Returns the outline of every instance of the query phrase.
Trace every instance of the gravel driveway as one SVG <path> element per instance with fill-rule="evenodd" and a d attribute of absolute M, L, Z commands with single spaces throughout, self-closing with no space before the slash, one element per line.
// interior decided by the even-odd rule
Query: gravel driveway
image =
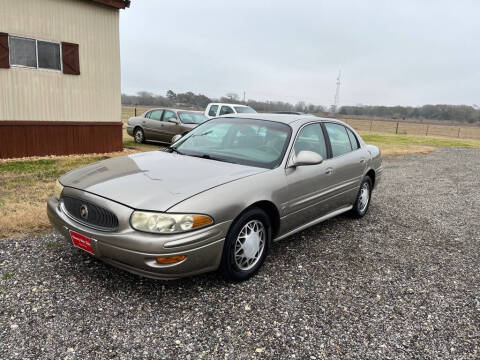
<path fill-rule="evenodd" d="M 88 358 L 209 359 L 294 358 L 298 359 L 349 358 L 425 358 L 480 359 L 480 150 L 444 149 L 438 152 L 387 160 L 383 182 L 376 192 L 369 214 L 360 221 L 341 216 L 302 232 L 274 245 L 265 265 L 252 280 L 238 284 L 227 283 L 216 274 L 169 282 L 143 279 L 106 265 L 73 248 L 56 235 L 0 240 L 0 359 L 84 359 Z"/>

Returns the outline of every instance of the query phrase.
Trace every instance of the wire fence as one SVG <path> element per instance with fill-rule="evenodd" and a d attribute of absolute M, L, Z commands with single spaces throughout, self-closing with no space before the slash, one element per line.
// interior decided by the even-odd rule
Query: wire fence
<path fill-rule="evenodd" d="M 404 121 L 375 120 L 371 119 L 362 119 L 345 118 L 341 119 L 358 131 L 363 132 L 369 132 L 395 134 L 402 135 L 433 136 L 470 139 L 480 139 L 480 127 L 476 126 L 446 125 L 426 123 L 420 123 Z M 124 106 L 122 109 L 122 119 L 124 123 L 131 117 L 140 115 L 152 107 L 144 106 L 134 107 Z"/>

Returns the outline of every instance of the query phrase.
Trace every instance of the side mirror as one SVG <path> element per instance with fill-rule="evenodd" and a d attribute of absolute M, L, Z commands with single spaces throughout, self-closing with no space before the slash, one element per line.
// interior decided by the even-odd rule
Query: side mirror
<path fill-rule="evenodd" d="M 179 124 L 179 120 L 176 118 L 172 117 L 168 119 L 167 118 L 167 122 L 176 123 L 174 124 Z"/>
<path fill-rule="evenodd" d="M 315 152 L 304 150 L 306 151 L 300 151 L 299 155 L 294 156 L 291 162 L 291 166 L 293 167 L 302 166 L 315 165 L 319 164 L 323 162 L 323 157 L 319 154 Z"/>
<path fill-rule="evenodd" d="M 182 135 L 180 134 L 176 134 L 178 135 L 173 136 L 171 141 L 172 143 L 172 144 L 176 142 L 182 138 Z"/>

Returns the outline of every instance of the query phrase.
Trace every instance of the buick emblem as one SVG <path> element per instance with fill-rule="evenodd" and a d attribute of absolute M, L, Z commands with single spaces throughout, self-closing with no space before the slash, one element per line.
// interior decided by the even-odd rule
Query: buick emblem
<path fill-rule="evenodd" d="M 88 208 L 84 203 L 80 208 L 80 215 L 83 219 L 87 219 L 88 217 Z"/>

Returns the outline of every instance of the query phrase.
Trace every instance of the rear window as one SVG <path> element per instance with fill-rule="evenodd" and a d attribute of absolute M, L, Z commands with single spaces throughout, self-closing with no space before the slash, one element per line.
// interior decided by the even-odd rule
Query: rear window
<path fill-rule="evenodd" d="M 252 108 L 248 106 L 238 106 L 234 108 L 237 113 L 256 113 L 256 111 Z"/>

